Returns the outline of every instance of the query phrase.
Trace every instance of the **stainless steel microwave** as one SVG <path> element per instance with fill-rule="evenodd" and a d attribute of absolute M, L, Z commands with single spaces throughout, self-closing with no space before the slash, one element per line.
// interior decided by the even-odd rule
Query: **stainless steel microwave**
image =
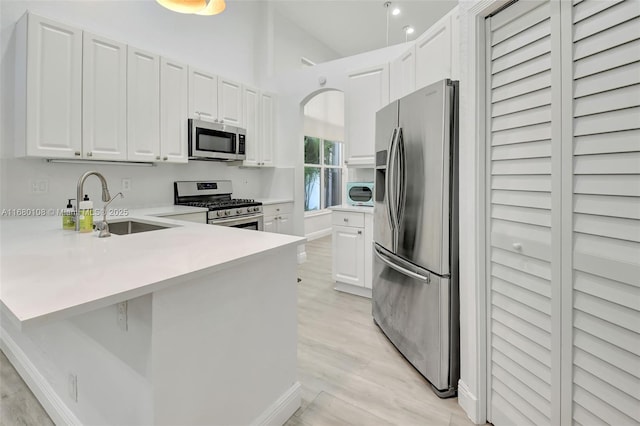
<path fill-rule="evenodd" d="M 188 126 L 189 131 L 188 136 L 189 158 L 194 159 L 216 160 L 229 161 L 244 160 L 246 157 L 246 130 L 241 128 L 225 124 L 196 119 L 188 119 Z"/>
<path fill-rule="evenodd" d="M 374 204 L 373 196 L 374 182 L 347 182 L 347 204 L 355 206 L 373 206 Z"/>

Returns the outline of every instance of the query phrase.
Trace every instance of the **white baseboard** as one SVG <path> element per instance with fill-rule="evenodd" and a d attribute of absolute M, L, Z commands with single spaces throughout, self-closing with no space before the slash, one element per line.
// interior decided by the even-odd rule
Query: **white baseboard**
<path fill-rule="evenodd" d="M 305 235 L 307 241 L 311 241 L 317 239 L 330 235 L 331 235 L 332 231 L 332 228 L 327 228 L 325 229 L 313 232 L 310 233 Z"/>
<path fill-rule="evenodd" d="M 9 334 L 2 328 L 0 328 L 0 347 L 6 356 L 55 424 L 60 425 L 81 425 L 82 423 L 61 399 L 53 388 Z"/>
<path fill-rule="evenodd" d="M 479 402 L 476 396 L 471 392 L 466 384 L 462 380 L 458 380 L 458 402 L 469 418 L 473 423 L 478 424 L 486 424 L 486 419 L 481 419 L 480 412 Z"/>
<path fill-rule="evenodd" d="M 270 406 L 251 424 L 254 425 L 268 425 L 270 426 L 277 425 L 281 426 L 294 414 L 301 405 L 301 383 L 296 382 Z"/>
<path fill-rule="evenodd" d="M 335 290 L 355 295 L 371 299 L 372 297 L 372 289 L 348 284 L 340 282 L 336 282 L 336 284 L 334 288 Z"/>

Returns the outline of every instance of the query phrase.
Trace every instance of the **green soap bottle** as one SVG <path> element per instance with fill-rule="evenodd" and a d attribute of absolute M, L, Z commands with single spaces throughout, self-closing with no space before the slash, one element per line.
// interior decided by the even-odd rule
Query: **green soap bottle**
<path fill-rule="evenodd" d="M 85 233 L 93 231 L 93 203 L 85 193 L 83 200 L 79 204 L 79 211 L 77 220 L 79 221 L 79 231 Z"/>
<path fill-rule="evenodd" d="M 65 210 L 63 211 L 62 218 L 62 222 L 63 230 L 75 230 L 75 212 L 72 205 L 71 201 L 76 199 L 68 199 L 68 203 Z"/>

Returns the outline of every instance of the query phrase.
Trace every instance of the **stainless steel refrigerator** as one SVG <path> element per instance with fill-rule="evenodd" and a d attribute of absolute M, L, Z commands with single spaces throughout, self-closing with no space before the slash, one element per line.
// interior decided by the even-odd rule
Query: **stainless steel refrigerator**
<path fill-rule="evenodd" d="M 376 117 L 376 157 L 375 180 L 373 295 L 373 318 L 389 339 L 406 358 L 432 385 L 435 392 L 442 398 L 456 395 L 459 370 L 458 228 L 458 178 L 457 157 L 458 85 L 455 81 L 443 80 L 404 97 L 377 112 Z"/>

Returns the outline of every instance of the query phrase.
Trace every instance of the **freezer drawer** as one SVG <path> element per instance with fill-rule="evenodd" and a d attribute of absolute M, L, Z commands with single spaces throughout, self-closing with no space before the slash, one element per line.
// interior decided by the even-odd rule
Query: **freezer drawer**
<path fill-rule="evenodd" d="M 373 289 L 373 318 L 389 339 L 405 357 L 423 376 L 429 380 L 439 395 L 445 397 L 454 395 L 458 377 L 457 340 L 452 348 L 452 336 L 457 339 L 457 329 L 451 330 L 450 318 L 451 308 L 457 310 L 457 306 L 452 307 L 450 297 L 450 280 L 427 272 L 429 283 L 418 277 L 426 272 L 420 268 L 397 262 L 392 254 L 379 252 L 374 244 Z M 407 268 L 409 273 L 400 271 Z"/>

